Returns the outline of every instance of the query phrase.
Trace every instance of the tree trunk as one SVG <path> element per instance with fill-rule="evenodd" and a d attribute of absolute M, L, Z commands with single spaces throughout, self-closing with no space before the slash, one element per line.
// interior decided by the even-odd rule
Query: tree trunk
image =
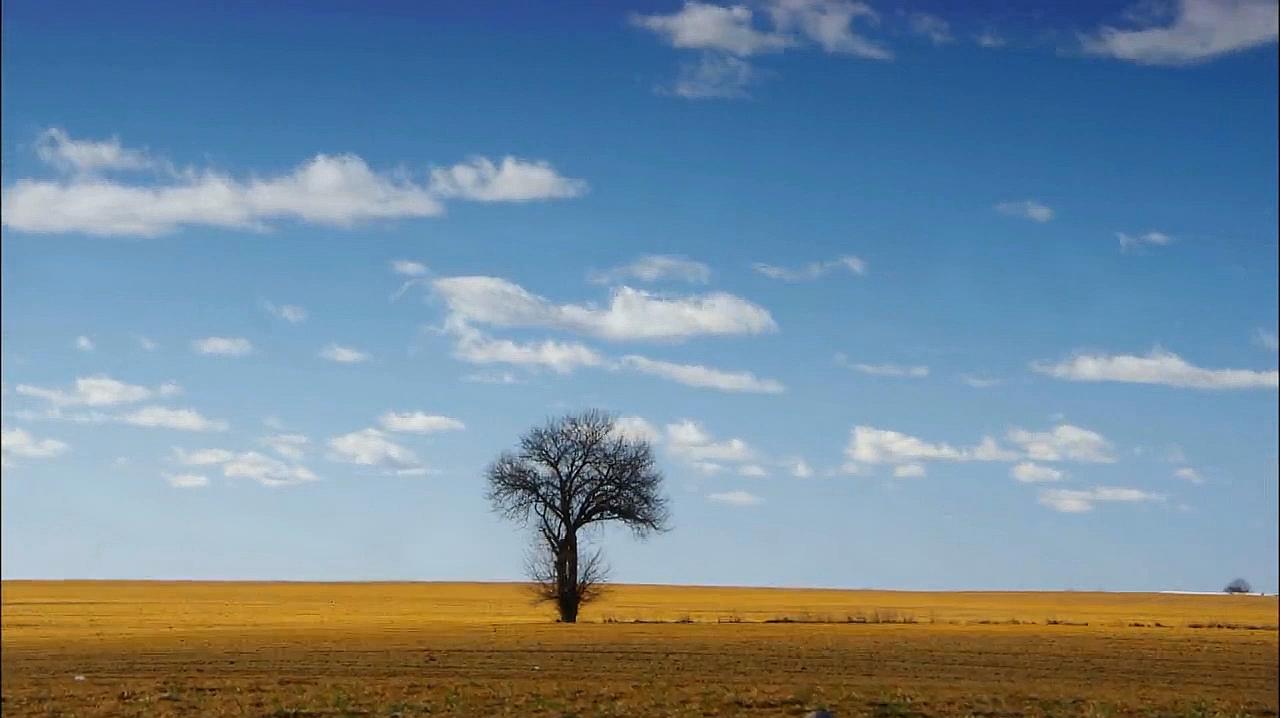
<path fill-rule="evenodd" d="M 579 607 L 578 572 L 578 549 L 576 535 L 571 533 L 562 543 L 557 562 L 557 581 L 558 595 L 557 600 L 561 622 L 572 623 L 576 622 Z"/>

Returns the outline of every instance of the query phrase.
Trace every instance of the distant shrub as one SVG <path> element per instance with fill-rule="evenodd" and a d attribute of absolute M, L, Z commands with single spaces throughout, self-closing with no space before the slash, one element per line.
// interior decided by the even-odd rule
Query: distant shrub
<path fill-rule="evenodd" d="M 1248 581 L 1242 578 L 1236 578 L 1226 585 L 1224 589 L 1223 589 L 1225 593 L 1233 594 L 1252 593 L 1252 588 Z"/>

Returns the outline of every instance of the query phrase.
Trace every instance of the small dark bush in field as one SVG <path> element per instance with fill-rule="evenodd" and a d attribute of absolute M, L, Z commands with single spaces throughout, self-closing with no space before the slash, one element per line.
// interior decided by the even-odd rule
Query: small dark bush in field
<path fill-rule="evenodd" d="M 1252 588 L 1249 582 L 1242 578 L 1236 578 L 1226 585 L 1223 590 L 1227 593 L 1231 594 L 1248 593 L 1252 593 Z"/>

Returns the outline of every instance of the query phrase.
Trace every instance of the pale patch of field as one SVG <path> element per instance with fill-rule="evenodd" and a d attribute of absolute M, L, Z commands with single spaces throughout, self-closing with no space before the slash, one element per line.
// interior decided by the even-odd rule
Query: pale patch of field
<path fill-rule="evenodd" d="M 607 598 L 583 612 L 583 625 L 557 625 L 549 609 L 533 605 L 524 587 L 515 584 L 365 583 L 4 582 L 3 587 L 3 715 L 13 715 L 528 715 L 797 715 L 822 704 L 842 715 L 1276 715 L 1277 597 L 1123 593 L 947 593 L 645 586 L 614 586 Z"/>

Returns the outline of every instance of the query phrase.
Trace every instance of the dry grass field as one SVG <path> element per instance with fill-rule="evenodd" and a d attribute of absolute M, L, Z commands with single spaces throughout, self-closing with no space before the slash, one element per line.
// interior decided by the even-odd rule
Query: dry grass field
<path fill-rule="evenodd" d="M 733 716 L 799 716 L 820 705 L 840 716 L 1150 716 L 1277 715 L 1277 601 L 1276 597 L 1078 593 L 949 593 L 617 586 L 576 625 L 555 625 L 550 609 L 532 606 L 523 587 L 510 584 L 369 584 L 79 582 L 4 582 L 3 587 L 3 716 Z"/>

